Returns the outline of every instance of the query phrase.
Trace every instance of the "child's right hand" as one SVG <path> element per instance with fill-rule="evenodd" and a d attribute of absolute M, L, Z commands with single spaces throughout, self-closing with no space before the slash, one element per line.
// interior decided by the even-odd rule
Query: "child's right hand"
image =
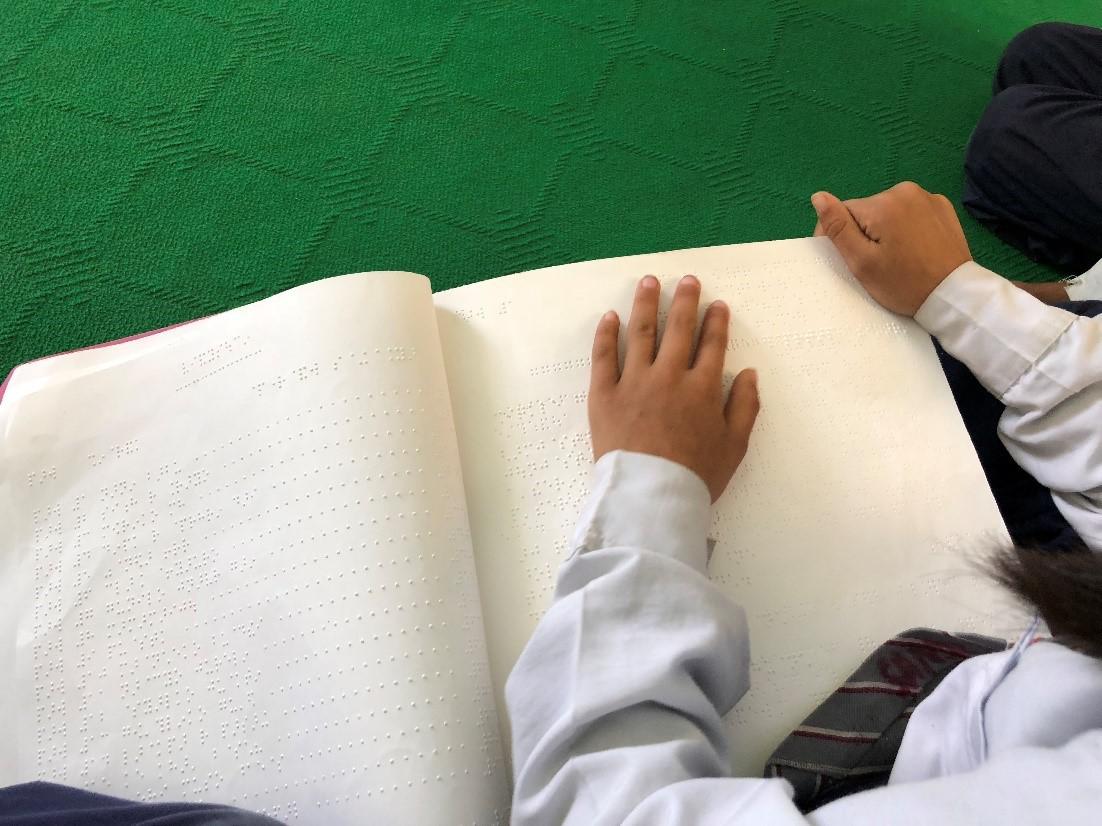
<path fill-rule="evenodd" d="M 689 275 L 679 282 L 660 343 L 657 336 L 660 283 L 651 275 L 639 282 L 627 330 L 625 362 L 621 370 L 618 353 L 619 319 L 611 310 L 599 322 L 594 340 L 588 409 L 595 460 L 614 450 L 626 450 L 658 456 L 679 463 L 698 475 L 708 487 L 713 502 L 718 499 L 745 455 L 759 407 L 756 372 L 747 368 L 739 373 L 725 399 L 723 392 L 723 370 L 728 338 L 729 308 L 722 302 L 714 302 L 705 313 L 697 346 L 694 350 L 701 282 Z"/>

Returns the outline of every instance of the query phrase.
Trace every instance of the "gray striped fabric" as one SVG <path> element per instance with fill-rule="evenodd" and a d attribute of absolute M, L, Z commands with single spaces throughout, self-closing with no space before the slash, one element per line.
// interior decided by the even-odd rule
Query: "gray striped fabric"
<path fill-rule="evenodd" d="M 1007 641 L 973 634 L 959 634 L 919 628 L 906 631 L 885 642 L 779 746 L 766 763 L 765 777 L 785 777 L 795 788 L 795 802 L 805 813 L 842 796 L 886 784 L 912 710 L 959 664 L 970 657 L 1007 649 Z"/>

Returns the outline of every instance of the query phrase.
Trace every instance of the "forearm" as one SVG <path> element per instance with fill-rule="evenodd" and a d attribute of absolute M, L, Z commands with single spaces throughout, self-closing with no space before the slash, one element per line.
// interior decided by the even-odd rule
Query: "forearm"
<path fill-rule="evenodd" d="M 509 678 L 506 694 L 512 724 L 515 776 L 514 823 L 622 823 L 652 796 L 688 781 L 726 776 L 729 770 L 728 745 L 721 718 L 748 688 L 748 639 L 743 612 L 713 587 L 704 574 L 709 498 L 705 485 L 687 469 L 655 457 L 619 451 L 605 456 L 594 470 L 594 489 L 577 530 L 574 554 L 561 569 L 554 601 Z M 771 782 L 752 780 L 750 786 Z"/>
<path fill-rule="evenodd" d="M 1080 275 L 1060 281 L 1038 283 L 1011 281 L 1019 289 L 1048 304 L 1057 304 L 1069 301 L 1102 300 L 1102 260 L 1088 271 Z"/>
<path fill-rule="evenodd" d="M 1013 281 L 1012 284 L 1019 289 L 1047 304 L 1058 304 L 1069 301 L 1067 288 L 1063 281 L 1038 283 Z"/>
<path fill-rule="evenodd" d="M 1070 798 L 1089 774 L 1086 736 L 1062 749 L 1036 749 L 1011 753 L 970 773 L 854 794 L 803 817 L 790 800 L 790 788 L 785 781 L 728 777 L 728 745 L 721 718 L 747 688 L 748 643 L 744 615 L 709 584 L 703 573 L 708 506 L 704 484 L 687 470 L 655 457 L 617 452 L 607 455 L 596 468 L 594 490 L 579 525 L 573 557 L 563 566 L 553 604 L 510 676 L 505 695 L 512 723 L 515 778 L 513 823 L 645 826 L 728 826 L 733 823 L 768 826 L 861 826 L 897 822 L 963 825 L 987 814 L 991 820 L 1026 822 L 1031 808 Z M 1056 790 L 1053 796 L 1036 796 L 1037 787 Z"/>

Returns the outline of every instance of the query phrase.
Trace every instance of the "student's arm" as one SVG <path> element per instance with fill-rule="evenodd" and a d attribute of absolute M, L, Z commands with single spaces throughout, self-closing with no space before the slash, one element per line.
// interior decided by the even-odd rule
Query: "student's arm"
<path fill-rule="evenodd" d="M 575 535 L 575 554 L 562 567 L 554 600 L 509 678 L 505 695 L 513 729 L 514 795 L 512 823 L 518 826 L 721 826 L 960 826 L 974 824 L 1094 823 L 1102 793 L 1102 731 L 1085 734 L 1058 749 L 1029 748 L 1007 751 L 972 772 L 854 794 L 802 817 L 792 802 L 786 780 L 729 777 L 730 750 L 740 748 L 737 736 L 730 742 L 720 719 L 748 688 L 748 640 L 744 614 L 709 583 L 704 573 L 709 505 L 706 485 L 686 468 L 654 456 L 618 451 L 603 456 L 594 470 L 592 491 Z"/>
<path fill-rule="evenodd" d="M 1068 284 L 1062 281 L 1037 283 L 1012 281 L 1011 283 L 1017 288 L 1047 304 L 1057 304 L 1071 300 L 1068 291 Z"/>
<path fill-rule="evenodd" d="M 1054 502 L 1074 529 L 1093 550 L 1102 551 L 1102 318 L 1085 318 L 1044 304 L 972 261 L 955 269 L 926 299 L 914 318 L 951 354 L 967 366 L 980 382 L 1007 406 L 999 422 L 1000 437 L 1015 461 L 1052 492 Z"/>
<path fill-rule="evenodd" d="M 554 600 L 510 676 L 505 693 L 512 726 L 515 779 L 513 822 L 517 824 L 587 824 L 707 822 L 708 811 L 695 803 L 706 784 L 729 773 L 728 745 L 721 718 L 748 689 L 748 642 L 743 613 L 708 582 L 705 572 L 711 503 L 720 496 L 745 454 L 758 407 L 755 372 L 739 373 L 726 400 L 721 391 L 730 311 L 719 301 L 706 311 L 697 348 L 693 354 L 700 286 L 691 275 L 678 284 L 660 347 L 656 339 L 660 284 L 650 275 L 640 281 L 625 335 L 627 346 L 622 370 L 618 359 L 619 319 L 611 312 L 600 321 L 594 341 L 589 413 L 595 460 L 592 489 L 575 534 L 573 554 L 560 572 Z M 760 811 L 769 820 L 800 822 L 784 781 L 723 780 L 729 799 L 712 815 Z"/>
<path fill-rule="evenodd" d="M 729 777 L 730 744 L 721 718 L 747 690 L 749 649 L 744 614 L 707 581 L 705 572 L 710 509 L 742 459 L 757 410 L 756 378 L 751 372 L 740 374 L 725 405 L 719 391 L 727 321 L 725 307 L 708 310 L 696 360 L 688 367 L 699 285 L 682 282 L 657 359 L 653 355 L 658 286 L 641 284 L 628 332 L 628 355 L 622 376 L 616 359 L 617 319 L 605 318 L 595 340 L 590 412 L 596 459 L 591 492 L 575 533 L 574 553 L 561 569 L 553 604 L 511 673 L 505 692 L 512 725 L 515 784 L 512 822 L 518 826 L 627 825 L 868 826 L 939 823 L 948 826 L 989 820 L 1012 826 L 1055 813 L 1065 823 L 1088 822 L 1102 784 L 1102 742 L 1013 754 L 969 774 L 859 794 L 802 817 L 790 800 L 787 781 Z"/>
<path fill-rule="evenodd" d="M 1102 319 L 1086 319 L 1047 305 L 973 262 L 952 205 L 941 196 L 932 195 L 913 184 L 901 184 L 873 197 L 842 202 L 823 192 L 812 199 L 820 218 L 816 233 L 828 235 L 871 296 L 890 310 L 914 317 L 1008 407 L 999 424 L 1000 437 L 1017 463 L 1053 492 L 1054 502 L 1074 529 L 1094 550 L 1102 550 Z"/>
<path fill-rule="evenodd" d="M 1102 261 L 1099 261 L 1096 265 L 1083 274 L 1064 280 L 1053 282 L 1024 282 L 1012 281 L 1015 287 L 1031 295 L 1047 304 L 1057 304 L 1069 301 L 1102 300 Z"/>
<path fill-rule="evenodd" d="M 719 823 L 804 824 L 784 780 L 729 779 L 729 746 L 721 718 L 748 689 L 749 644 L 744 613 L 715 588 L 705 576 L 711 496 L 700 477 L 679 464 L 651 455 L 616 450 L 603 456 L 594 468 L 591 494 L 575 533 L 574 553 L 561 569 L 553 603 L 509 677 L 505 693 L 513 732 L 514 788 L 513 823 L 519 826 L 554 824 L 700 824 Z"/>

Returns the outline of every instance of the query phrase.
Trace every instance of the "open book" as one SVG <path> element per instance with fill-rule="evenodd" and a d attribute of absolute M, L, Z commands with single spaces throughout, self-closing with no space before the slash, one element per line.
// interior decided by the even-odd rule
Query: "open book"
<path fill-rule="evenodd" d="M 0 785 L 42 778 L 133 798 L 223 801 L 294 823 L 486 824 L 506 821 L 510 795 L 502 688 L 510 669 L 547 605 L 586 486 L 591 462 L 585 408 L 592 331 L 601 312 L 613 307 L 626 317 L 638 277 L 653 272 L 667 285 L 686 272 L 700 276 L 705 302 L 721 296 L 733 307 L 728 368 L 758 367 L 762 408 L 748 456 L 714 513 L 711 577 L 747 610 L 753 644 L 752 689 L 730 717 L 735 770 L 756 775 L 769 751 L 884 638 L 913 625 L 1013 634 L 1017 620 L 968 558 L 1006 533 L 927 336 L 915 325 L 874 305 L 824 239 L 802 239 L 664 253 L 576 264 L 500 278 L 433 295 L 424 276 L 392 272 L 347 275 L 312 283 L 245 307 L 135 340 L 49 358 L 15 369 L 0 408 Z"/>

